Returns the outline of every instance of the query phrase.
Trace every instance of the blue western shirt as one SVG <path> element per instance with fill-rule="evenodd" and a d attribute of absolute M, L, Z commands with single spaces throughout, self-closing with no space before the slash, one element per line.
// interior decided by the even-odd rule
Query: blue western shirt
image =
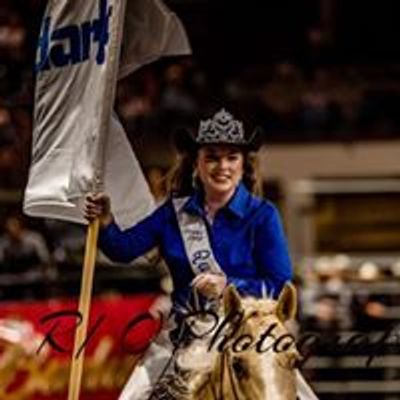
<path fill-rule="evenodd" d="M 286 239 L 278 212 L 273 204 L 250 194 L 242 182 L 229 203 L 217 212 L 211 225 L 206 219 L 201 192 L 195 192 L 184 205 L 184 212 L 195 214 L 203 218 L 207 227 L 210 242 L 215 258 L 227 276 L 228 282 L 234 284 L 241 294 L 261 297 L 263 284 L 270 295 L 276 297 L 286 281 L 290 280 L 292 276 L 291 264 Z M 194 276 L 185 251 L 172 201 L 170 198 L 149 216 L 129 229 L 122 231 L 114 223 L 101 230 L 99 240 L 100 248 L 111 259 L 118 262 L 129 262 L 157 246 L 170 270 L 174 286 L 173 301 L 178 304 L 185 305 L 190 296 L 190 284 Z"/>

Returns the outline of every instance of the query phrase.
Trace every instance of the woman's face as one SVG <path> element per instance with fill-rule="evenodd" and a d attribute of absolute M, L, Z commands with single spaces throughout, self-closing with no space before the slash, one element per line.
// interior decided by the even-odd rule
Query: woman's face
<path fill-rule="evenodd" d="M 225 195 L 233 192 L 242 178 L 243 174 L 244 157 L 242 152 L 238 147 L 230 145 L 208 145 L 200 148 L 198 154 L 196 165 L 196 170 L 205 190 L 206 194 L 214 196 L 217 195 Z"/>

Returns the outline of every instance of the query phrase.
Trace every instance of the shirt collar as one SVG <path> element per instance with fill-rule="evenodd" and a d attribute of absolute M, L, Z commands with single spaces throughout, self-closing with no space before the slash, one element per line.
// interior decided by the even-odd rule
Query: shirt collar
<path fill-rule="evenodd" d="M 232 198 L 224 208 L 227 209 L 233 213 L 236 217 L 243 218 L 247 207 L 247 202 L 250 194 L 243 183 L 241 182 L 238 186 Z M 204 214 L 203 198 L 203 194 L 201 190 L 196 190 L 194 194 L 190 196 L 186 203 L 184 204 L 183 209 L 185 212 L 192 213 L 200 215 Z"/>
<path fill-rule="evenodd" d="M 242 181 L 238 186 L 235 193 L 228 204 L 227 207 L 231 212 L 240 218 L 242 218 L 245 216 L 245 212 L 248 206 L 248 200 L 250 196 L 249 192 L 243 183 Z"/>

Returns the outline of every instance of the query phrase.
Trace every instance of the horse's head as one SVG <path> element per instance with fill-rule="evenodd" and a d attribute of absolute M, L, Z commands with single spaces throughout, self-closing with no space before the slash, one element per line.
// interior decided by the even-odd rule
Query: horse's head
<path fill-rule="evenodd" d="M 229 287 L 225 292 L 224 299 L 224 312 L 227 323 L 224 333 L 229 339 L 220 351 L 213 355 L 211 368 L 207 374 L 197 381 L 193 399 L 216 400 L 296 400 L 296 393 L 295 364 L 299 357 L 293 338 L 283 324 L 294 317 L 297 305 L 295 288 L 290 284 L 286 284 L 278 300 L 267 299 L 241 298 L 233 286 Z"/>

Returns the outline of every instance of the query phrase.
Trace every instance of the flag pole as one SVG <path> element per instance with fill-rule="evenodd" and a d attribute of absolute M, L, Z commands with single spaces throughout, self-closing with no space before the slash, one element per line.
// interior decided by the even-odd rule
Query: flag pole
<path fill-rule="evenodd" d="M 85 250 L 83 270 L 79 303 L 79 310 L 82 320 L 76 330 L 75 334 L 74 347 L 72 356 L 70 377 L 68 395 L 68 400 L 78 400 L 81 386 L 83 370 L 84 350 L 80 351 L 80 348 L 84 342 L 86 337 L 89 319 L 90 307 L 96 258 L 97 248 L 97 242 L 99 230 L 99 219 L 97 218 L 89 224 L 87 232 Z"/>
<path fill-rule="evenodd" d="M 82 321 L 76 329 L 72 357 L 68 393 L 68 400 L 79 400 L 83 373 L 84 359 L 84 348 L 82 346 L 86 338 L 89 323 L 91 300 L 96 259 L 97 249 L 97 243 L 100 225 L 99 217 L 89 224 L 87 231 L 83 269 L 78 311 L 82 317 Z M 105 160 L 105 145 L 109 129 L 115 94 L 118 71 L 123 29 L 126 4 L 126 0 L 117 0 L 114 4 L 114 11 L 119 4 L 119 12 L 112 12 L 112 18 L 109 51 L 107 68 L 106 73 L 106 86 L 103 95 L 103 104 L 101 112 L 101 120 L 99 132 L 99 139 L 96 146 L 94 159 L 95 177 L 93 180 L 93 189 L 95 193 L 103 190 L 103 175 Z"/>

